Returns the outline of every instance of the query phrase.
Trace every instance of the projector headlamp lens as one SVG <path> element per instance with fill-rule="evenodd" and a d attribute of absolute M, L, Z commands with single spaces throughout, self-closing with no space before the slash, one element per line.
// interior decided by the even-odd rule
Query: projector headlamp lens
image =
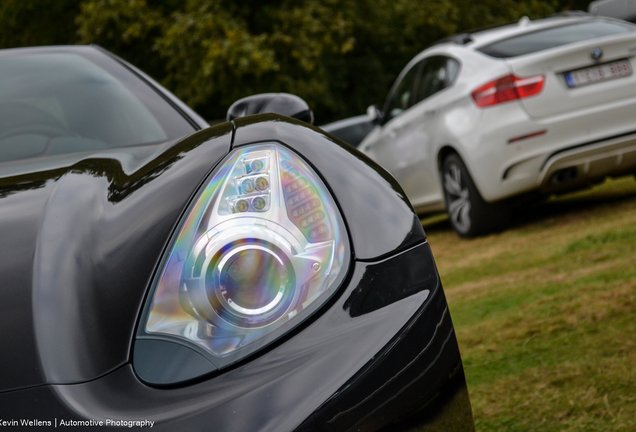
<path fill-rule="evenodd" d="M 168 337 L 180 343 L 193 345 L 219 368 L 235 362 L 277 339 L 307 318 L 331 297 L 344 277 L 349 258 L 348 239 L 340 213 L 324 184 L 312 169 L 295 153 L 278 144 L 266 144 L 242 148 L 230 154 L 217 170 L 190 209 L 187 217 L 175 239 L 152 293 L 152 302 L 145 315 L 141 338 Z"/>

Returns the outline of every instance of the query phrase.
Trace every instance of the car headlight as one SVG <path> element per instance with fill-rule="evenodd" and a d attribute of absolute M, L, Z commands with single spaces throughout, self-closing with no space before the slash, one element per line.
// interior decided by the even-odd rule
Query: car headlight
<path fill-rule="evenodd" d="M 137 334 L 138 340 L 164 340 L 184 345 L 202 355 L 218 369 L 238 361 L 275 340 L 305 320 L 333 295 L 347 270 L 349 258 L 348 238 L 342 217 L 326 187 L 317 175 L 301 158 L 285 147 L 274 143 L 248 146 L 233 152 L 223 161 L 190 207 L 172 241 L 160 272 L 153 285 Z"/>

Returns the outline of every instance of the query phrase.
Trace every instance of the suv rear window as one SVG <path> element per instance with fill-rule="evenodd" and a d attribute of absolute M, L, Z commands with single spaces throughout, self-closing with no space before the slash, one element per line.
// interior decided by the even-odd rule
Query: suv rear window
<path fill-rule="evenodd" d="M 623 24 L 601 21 L 594 21 L 567 25 L 540 30 L 498 41 L 480 48 L 477 50 L 492 57 L 501 58 L 508 58 L 533 53 L 544 50 L 581 41 L 611 35 L 630 32 L 633 28 Z"/>

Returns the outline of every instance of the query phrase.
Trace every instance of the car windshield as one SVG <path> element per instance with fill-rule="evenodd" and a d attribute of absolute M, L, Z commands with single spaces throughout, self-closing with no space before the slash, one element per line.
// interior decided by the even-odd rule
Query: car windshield
<path fill-rule="evenodd" d="M 593 21 L 567 25 L 545 29 L 505 39 L 479 48 L 478 51 L 493 57 L 500 58 L 506 58 L 529 54 L 548 49 L 586 40 L 633 31 L 633 27 L 617 23 L 598 21 Z"/>
<path fill-rule="evenodd" d="M 0 57 L 0 162 L 5 162 L 36 157 L 164 142 L 195 132 L 194 127 L 147 84 L 117 62 L 95 50 L 87 50 L 86 55 L 72 52 L 24 52 Z"/>

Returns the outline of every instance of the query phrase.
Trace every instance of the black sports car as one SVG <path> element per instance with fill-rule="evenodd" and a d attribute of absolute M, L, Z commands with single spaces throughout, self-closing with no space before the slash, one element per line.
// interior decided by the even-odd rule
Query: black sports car
<path fill-rule="evenodd" d="M 301 99 L 283 94 L 255 96 L 238 102 L 229 110 L 230 121 L 211 127 L 179 100 L 132 66 L 97 47 L 56 47 L 1 51 L 0 56 L 0 329 L 0 427 L 153 428 L 170 431 L 277 431 L 474 430 L 462 365 L 448 308 L 425 234 L 401 188 L 389 174 L 354 149 L 307 123 L 312 114 Z"/>

